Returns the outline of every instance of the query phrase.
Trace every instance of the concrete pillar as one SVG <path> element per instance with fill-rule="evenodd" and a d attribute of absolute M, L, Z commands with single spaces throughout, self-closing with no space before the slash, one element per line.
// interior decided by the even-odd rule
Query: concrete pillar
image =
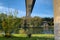
<path fill-rule="evenodd" d="M 55 40 L 60 40 L 60 0 L 54 0 L 54 28 Z"/>
<path fill-rule="evenodd" d="M 26 15 L 27 17 L 31 16 L 32 11 L 36 0 L 26 0 Z"/>
<path fill-rule="evenodd" d="M 31 14 L 31 12 L 32 4 L 33 0 L 26 0 L 26 15 L 28 18 Z"/>
<path fill-rule="evenodd" d="M 26 4 L 26 24 L 28 28 L 30 25 L 30 20 L 31 22 L 30 18 L 34 5 L 36 0 L 25 0 Z"/>

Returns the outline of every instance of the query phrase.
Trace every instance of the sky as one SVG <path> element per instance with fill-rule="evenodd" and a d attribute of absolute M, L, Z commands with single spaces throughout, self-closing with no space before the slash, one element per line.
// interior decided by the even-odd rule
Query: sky
<path fill-rule="evenodd" d="M 9 13 L 7 12 L 11 11 L 15 12 L 13 11 L 18 10 L 18 12 L 17 16 L 20 17 L 26 16 L 26 11 L 25 0 L 0 0 L 0 12 L 2 12 L 7 13 L 5 12 Z M 53 0 L 36 0 L 33 10 L 31 14 L 32 17 L 36 16 L 43 17 L 53 17 L 54 16 L 53 13 L 54 13 L 53 10 Z"/>

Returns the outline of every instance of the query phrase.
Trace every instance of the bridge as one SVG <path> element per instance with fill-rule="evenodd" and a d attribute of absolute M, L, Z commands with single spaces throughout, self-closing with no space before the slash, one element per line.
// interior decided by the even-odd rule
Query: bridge
<path fill-rule="evenodd" d="M 60 0 L 53 0 L 54 2 L 53 1 L 54 7 L 54 28 L 55 40 L 60 40 Z M 30 16 L 31 14 L 36 0 L 28 0 L 24 1 L 26 2 L 26 21 Z M 30 21 L 26 22 L 28 25 L 29 22 Z"/>

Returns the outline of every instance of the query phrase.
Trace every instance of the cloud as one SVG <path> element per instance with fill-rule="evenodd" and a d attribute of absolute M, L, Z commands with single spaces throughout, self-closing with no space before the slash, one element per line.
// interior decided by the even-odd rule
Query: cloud
<path fill-rule="evenodd" d="M 0 6 L 0 13 L 5 13 L 9 14 L 7 13 L 12 12 L 13 16 L 16 9 L 12 8 L 4 7 L 5 6 Z M 17 16 L 20 17 L 21 17 L 25 16 L 25 12 L 21 10 L 17 10 L 18 12 Z"/>
<path fill-rule="evenodd" d="M 6 7 L 0 6 L 0 12 L 6 13 L 8 10 L 8 8 Z"/>
<path fill-rule="evenodd" d="M 53 17 L 53 15 L 50 15 L 42 13 L 38 14 L 40 13 L 36 13 L 31 15 L 32 17 L 36 16 L 43 17 Z"/>
<path fill-rule="evenodd" d="M 31 15 L 32 17 L 36 16 L 43 17 L 53 17 L 53 15 L 50 15 L 51 11 L 47 10 L 43 13 L 34 13 L 34 11 Z M 7 13 L 10 11 L 13 13 L 14 13 L 15 9 L 14 8 L 10 8 L 2 6 L 0 6 L 0 12 Z M 17 10 L 18 12 L 17 17 L 21 17 L 26 16 L 26 12 L 21 10 Z M 15 14 L 13 14 L 13 15 L 14 15 Z"/>
<path fill-rule="evenodd" d="M 43 17 L 53 17 L 54 14 L 52 14 L 54 13 L 49 10 L 44 11 L 46 12 L 34 13 L 31 14 L 32 17 L 36 16 Z"/>
<path fill-rule="evenodd" d="M 19 12 L 18 17 L 21 17 L 26 16 L 26 12 L 21 10 L 18 10 L 18 14 Z"/>

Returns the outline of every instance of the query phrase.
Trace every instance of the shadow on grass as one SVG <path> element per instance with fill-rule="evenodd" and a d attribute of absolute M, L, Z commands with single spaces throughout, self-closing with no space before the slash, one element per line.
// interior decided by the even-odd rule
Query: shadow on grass
<path fill-rule="evenodd" d="M 8 38 L 4 37 L 0 37 L 0 40 L 54 40 L 54 38 L 50 38 L 44 37 L 30 37 L 32 38 L 24 37 L 13 37 L 15 36 Z"/>

